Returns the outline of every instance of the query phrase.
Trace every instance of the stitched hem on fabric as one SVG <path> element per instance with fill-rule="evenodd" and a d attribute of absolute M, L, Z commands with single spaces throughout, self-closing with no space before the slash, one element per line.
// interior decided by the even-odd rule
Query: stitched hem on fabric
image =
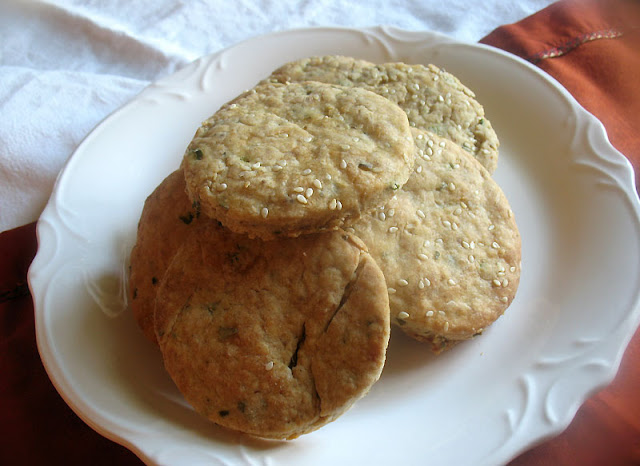
<path fill-rule="evenodd" d="M 592 41 L 602 39 L 612 39 L 621 37 L 624 33 L 623 31 L 615 28 L 610 28 L 580 35 L 556 47 L 553 47 L 529 56 L 527 60 L 534 64 L 536 64 L 545 59 L 559 57 L 564 55 L 579 47 L 579 46 Z"/>
<path fill-rule="evenodd" d="M 0 303 L 3 303 L 13 299 L 29 295 L 30 293 L 28 285 L 25 283 L 19 283 L 12 289 L 8 290 L 0 291 Z"/>

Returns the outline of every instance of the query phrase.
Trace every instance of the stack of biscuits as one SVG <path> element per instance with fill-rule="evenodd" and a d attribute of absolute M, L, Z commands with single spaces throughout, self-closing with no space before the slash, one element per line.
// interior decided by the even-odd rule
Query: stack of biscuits
<path fill-rule="evenodd" d="M 368 392 L 382 372 L 392 324 L 437 353 L 478 335 L 504 312 L 515 297 L 520 275 L 520 236 L 507 199 L 491 176 L 498 159 L 498 139 L 475 96 L 456 77 L 432 65 L 378 64 L 341 55 L 302 59 L 282 66 L 266 79 L 223 106 L 200 126 L 185 152 L 180 168 L 168 176 L 145 201 L 131 258 L 129 292 L 131 309 L 145 336 L 159 346 L 166 369 L 182 394 L 197 412 L 223 427 L 264 438 L 291 439 L 312 431 L 337 418 Z"/>

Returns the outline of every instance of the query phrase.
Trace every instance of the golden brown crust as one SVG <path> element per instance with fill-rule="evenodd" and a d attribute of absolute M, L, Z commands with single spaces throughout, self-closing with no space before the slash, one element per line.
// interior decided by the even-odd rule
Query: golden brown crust
<path fill-rule="evenodd" d="M 185 237 L 198 220 L 199 213 L 193 206 L 186 194 L 183 173 L 179 170 L 167 176 L 146 200 L 138 225 L 136 242 L 130 255 L 130 270 L 128 292 L 129 303 L 135 319 L 145 336 L 153 343 L 157 343 L 154 328 L 154 308 L 157 289 L 170 261 Z"/>
<path fill-rule="evenodd" d="M 383 275 L 357 238 L 340 231 L 265 242 L 232 233 L 212 222 L 208 226 L 203 220 L 184 243 L 170 265 L 159 291 L 156 310 L 156 331 L 167 370 L 184 396 L 198 412 L 222 426 L 265 438 L 294 438 L 332 421 L 366 393 L 379 376 L 384 363 L 389 334 L 388 299 Z"/>
<path fill-rule="evenodd" d="M 203 213 L 220 221 L 230 230 L 266 239 L 336 228 L 360 216 L 362 212 L 389 199 L 393 193 L 393 188 L 405 184 L 414 161 L 413 144 L 407 117 L 396 105 L 370 91 L 312 82 L 287 85 L 266 83 L 258 86 L 226 104 L 199 128 L 185 154 L 183 164 L 190 199 L 200 203 Z"/>
<path fill-rule="evenodd" d="M 491 174 L 497 167 L 499 140 L 484 112 L 482 105 L 476 99 L 474 93 L 453 75 L 431 64 L 427 65 L 398 63 L 375 64 L 364 60 L 341 56 L 321 56 L 307 58 L 288 63 L 273 72 L 267 81 L 284 83 L 311 80 L 348 86 L 356 86 L 375 92 L 397 104 L 405 111 L 412 126 L 429 131 L 454 142 L 474 156 Z"/>
<path fill-rule="evenodd" d="M 521 244 L 520 235 L 507 199 L 485 169 L 464 151 L 451 142 L 425 132 L 414 130 L 416 145 L 419 154 L 415 169 L 409 180 L 386 205 L 371 212 L 353 226 L 355 234 L 362 238 L 385 275 L 390 295 L 391 321 L 417 340 L 431 342 L 436 353 L 449 346 L 451 342 L 469 339 L 479 334 L 505 311 L 514 298 L 519 284 Z"/>

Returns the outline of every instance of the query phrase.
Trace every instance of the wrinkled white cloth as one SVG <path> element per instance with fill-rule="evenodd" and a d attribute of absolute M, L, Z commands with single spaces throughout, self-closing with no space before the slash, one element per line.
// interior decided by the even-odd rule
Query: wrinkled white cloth
<path fill-rule="evenodd" d="M 411 30 L 428 30 L 445 34 L 462 41 L 475 42 L 500 25 L 515 22 L 549 5 L 553 0 L 522 0 L 507 2 L 500 0 L 453 0 L 446 2 L 439 0 L 239 0 L 110 0 L 1 0 L 0 5 L 0 232 L 34 221 L 40 215 L 52 191 L 57 175 L 77 146 L 96 124 L 132 98 L 151 82 L 172 73 L 200 56 L 212 53 L 250 37 L 286 29 L 319 26 L 361 27 L 379 25 L 389 25 Z"/>

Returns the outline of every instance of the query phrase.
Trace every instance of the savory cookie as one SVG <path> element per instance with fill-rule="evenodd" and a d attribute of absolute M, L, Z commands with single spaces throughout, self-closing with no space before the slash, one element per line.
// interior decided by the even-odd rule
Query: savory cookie
<path fill-rule="evenodd" d="M 510 206 L 502 191 L 480 164 L 456 145 L 429 133 L 413 130 L 419 154 L 414 171 L 409 180 L 386 205 L 363 217 L 352 229 L 367 245 L 371 254 L 383 270 L 389 289 L 391 321 L 417 340 L 431 342 L 434 352 L 439 352 L 455 342 L 468 339 L 480 333 L 506 310 L 515 296 L 520 275 L 521 240 Z"/>
<path fill-rule="evenodd" d="M 417 128 L 426 130 L 451 140 L 472 154 L 491 174 L 497 166 L 499 141 L 489 121 L 485 116 L 483 107 L 475 98 L 474 93 L 460 82 L 455 76 L 433 65 L 410 65 L 403 63 L 376 64 L 363 60 L 341 56 L 323 56 L 308 58 L 286 64 L 273 72 L 268 81 L 285 83 L 311 80 L 347 86 L 358 86 L 380 94 L 398 104 L 407 114 L 411 125 Z"/>
<path fill-rule="evenodd" d="M 157 344 L 154 327 L 154 313 L 155 299 L 159 283 L 171 259 L 198 218 L 198 212 L 193 207 L 186 193 L 183 172 L 179 170 L 167 176 L 146 200 L 138 225 L 136 242 L 130 255 L 130 270 L 128 291 L 129 303 L 136 321 L 146 337 Z"/>
<path fill-rule="evenodd" d="M 358 239 L 341 230 L 266 241 L 231 233 L 216 222 L 203 217 L 173 259 L 160 286 L 156 308 L 156 330 L 166 369 L 186 399 L 198 412 L 219 425 L 264 438 L 293 438 L 316 429 L 335 419 L 366 393 L 379 376 L 383 367 L 389 334 L 389 313 L 387 289 L 382 273 Z"/>
<path fill-rule="evenodd" d="M 183 164 L 189 197 L 199 204 L 203 213 L 218 220 L 233 231 L 265 239 L 336 228 L 389 199 L 397 188 L 406 182 L 414 162 L 414 146 L 406 114 L 388 100 L 366 90 L 312 82 L 287 85 L 271 83 L 259 85 L 226 104 L 198 129 L 184 156 Z"/>

